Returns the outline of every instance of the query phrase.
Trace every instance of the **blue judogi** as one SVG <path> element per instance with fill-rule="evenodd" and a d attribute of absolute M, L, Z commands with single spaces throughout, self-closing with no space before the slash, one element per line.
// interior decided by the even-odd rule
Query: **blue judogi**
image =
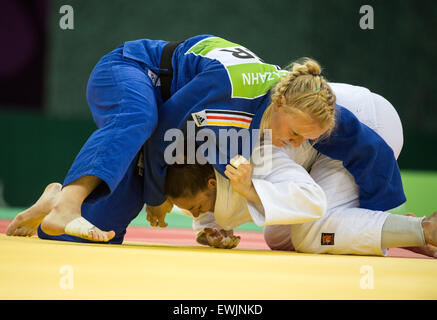
<path fill-rule="evenodd" d="M 185 128 L 188 120 L 193 120 L 196 115 L 218 136 L 220 129 L 249 130 L 258 129 L 264 111 L 270 103 L 269 88 L 280 79 L 281 69 L 265 63 L 247 49 L 222 39 L 208 35 L 202 35 L 186 40 L 176 48 L 172 57 L 173 79 L 171 86 L 171 97 L 164 104 L 160 90 L 160 60 L 166 41 L 144 39 L 127 42 L 102 58 L 91 73 L 87 89 L 87 98 L 94 120 L 98 127 L 85 144 L 76 158 L 64 181 L 64 186 L 86 175 L 97 176 L 104 181 L 82 205 L 82 215 L 92 223 L 103 230 L 116 230 L 116 237 L 110 242 L 121 243 L 127 226 L 138 214 L 144 204 L 159 205 L 165 201 L 164 187 L 167 165 L 163 158 L 170 141 L 164 141 L 164 134 L 171 128 Z M 339 105 L 337 126 L 332 137 L 315 145 L 318 151 L 332 158 L 343 161 L 344 165 L 354 177 L 360 189 L 360 207 L 376 210 L 385 210 L 398 206 L 405 201 L 399 169 L 390 147 L 372 130 L 360 122 L 354 115 Z M 232 152 L 221 145 L 217 145 L 217 155 L 226 154 L 228 161 L 237 154 L 241 154 L 245 143 L 254 143 L 251 138 Z M 68 236 L 53 237 L 46 235 L 39 229 L 39 236 L 43 238 L 88 242 L 85 240 Z M 141 149 L 144 156 L 144 169 L 141 177 L 136 164 Z M 228 124 L 213 121 L 211 114 L 223 114 Z M 213 165 L 223 175 L 226 163 Z M 238 119 L 239 123 L 231 123 L 229 119 Z"/>

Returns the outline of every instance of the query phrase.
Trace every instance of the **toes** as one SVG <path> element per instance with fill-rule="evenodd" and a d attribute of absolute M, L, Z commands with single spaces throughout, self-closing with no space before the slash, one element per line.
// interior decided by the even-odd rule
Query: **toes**
<path fill-rule="evenodd" d="M 95 227 L 89 231 L 89 233 L 88 240 L 98 242 L 107 242 L 111 240 L 115 235 L 115 232 L 113 231 L 106 232 L 101 230 L 96 227 Z"/>
<path fill-rule="evenodd" d="M 10 236 L 23 237 L 29 237 L 34 235 L 36 231 L 36 230 L 31 227 L 23 225 L 24 226 L 20 225 L 22 221 L 23 220 L 21 216 L 17 216 L 11 223 L 6 230 L 6 235 Z"/>
<path fill-rule="evenodd" d="M 16 236 L 26 236 L 28 233 L 28 229 L 25 227 L 19 227 L 14 231 L 13 235 Z"/>
<path fill-rule="evenodd" d="M 89 231 L 88 240 L 97 242 L 101 242 L 103 238 L 101 232 L 98 228 L 95 227 Z"/>
<path fill-rule="evenodd" d="M 6 230 L 6 235 L 11 236 L 13 235 L 16 230 L 16 225 L 13 221 L 12 223 L 10 223 Z"/>
<path fill-rule="evenodd" d="M 111 231 L 107 232 L 107 235 L 108 241 L 114 238 L 115 237 L 115 233 L 114 231 Z"/>
<path fill-rule="evenodd" d="M 26 230 L 24 234 L 23 235 L 23 236 L 28 237 L 32 237 L 36 232 L 36 230 L 34 229 L 26 228 Z"/>
<path fill-rule="evenodd" d="M 15 233 L 20 226 L 20 225 L 23 221 L 23 219 L 22 215 L 18 214 L 9 225 L 7 228 L 6 233 L 9 236 L 15 235 Z"/>
<path fill-rule="evenodd" d="M 87 240 L 94 241 L 96 241 L 95 230 L 95 228 L 92 229 L 88 231 Z"/>

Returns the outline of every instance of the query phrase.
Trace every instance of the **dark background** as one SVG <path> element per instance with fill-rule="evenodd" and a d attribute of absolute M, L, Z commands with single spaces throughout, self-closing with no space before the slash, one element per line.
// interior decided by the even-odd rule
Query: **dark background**
<path fill-rule="evenodd" d="M 433 0 L 381 0 L 377 1 L 333 0 L 263 0 L 226 0 L 214 1 L 174 0 L 150 1 L 138 0 L 96 1 L 0 0 L 0 205 L 26 206 L 35 201 L 45 185 L 53 181 L 61 182 L 82 145 L 95 128 L 86 102 L 85 89 L 90 72 L 101 56 L 128 40 L 143 38 L 170 40 L 181 40 L 197 34 L 213 34 L 248 47 L 266 62 L 283 66 L 299 57 L 308 56 L 317 59 L 324 68 L 323 74 L 332 82 L 341 82 L 364 86 L 388 99 L 397 109 L 404 126 L 404 148 L 399 159 L 400 170 L 437 170 L 437 78 L 434 63 L 437 56 L 437 2 Z M 358 23 L 362 16 L 359 12 L 361 5 L 371 5 L 374 10 L 374 30 L 362 30 Z M 59 23 L 62 15 L 59 10 L 64 3 L 74 8 L 74 30 L 61 30 Z"/>

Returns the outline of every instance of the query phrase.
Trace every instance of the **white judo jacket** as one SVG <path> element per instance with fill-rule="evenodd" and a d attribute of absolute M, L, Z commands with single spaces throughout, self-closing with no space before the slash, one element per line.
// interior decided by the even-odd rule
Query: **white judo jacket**
<path fill-rule="evenodd" d="M 261 226 L 283 224 L 300 224 L 318 219 L 323 216 L 327 208 L 327 203 L 325 194 L 321 187 L 317 185 L 306 170 L 291 159 L 284 149 L 278 148 L 269 144 L 254 150 L 251 160 L 253 170 L 252 181 L 263 205 L 262 207 L 246 199 L 233 190 L 231 182 L 216 171 L 217 187 L 217 193 L 214 213 L 208 212 L 201 215 L 193 220 L 193 227 L 196 233 L 207 227 L 231 230 L 245 223 L 253 221 L 256 225 Z"/>

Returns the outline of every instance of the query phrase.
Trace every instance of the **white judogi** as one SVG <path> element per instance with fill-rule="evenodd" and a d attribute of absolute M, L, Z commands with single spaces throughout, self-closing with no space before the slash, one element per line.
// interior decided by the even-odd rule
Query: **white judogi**
<path fill-rule="evenodd" d="M 381 233 L 382 227 L 389 213 L 359 208 L 358 188 L 352 176 L 343 166 L 341 162 L 322 155 L 306 142 L 297 148 L 290 145 L 279 150 L 274 147 L 272 165 L 269 172 L 258 173 L 254 168 L 253 182 L 264 208 L 260 208 L 235 193 L 227 180 L 216 173 L 217 181 L 217 195 L 215 213 L 206 213 L 194 220 L 193 227 L 198 231 L 205 227 L 219 227 L 229 230 L 252 220 L 259 226 L 265 226 L 265 240 L 272 249 L 289 250 L 312 253 L 384 255 L 386 251 L 381 248 Z M 403 141 L 401 123 L 396 111 L 387 100 L 363 87 L 330 83 L 339 104 L 353 112 L 357 118 L 378 133 L 392 148 L 397 158 L 401 150 Z M 302 167 L 309 171 L 312 179 L 306 173 Z M 324 195 L 317 186 L 314 181 L 323 189 Z M 327 208 L 321 203 L 327 200 Z M 284 152 L 289 156 L 284 158 Z"/>

